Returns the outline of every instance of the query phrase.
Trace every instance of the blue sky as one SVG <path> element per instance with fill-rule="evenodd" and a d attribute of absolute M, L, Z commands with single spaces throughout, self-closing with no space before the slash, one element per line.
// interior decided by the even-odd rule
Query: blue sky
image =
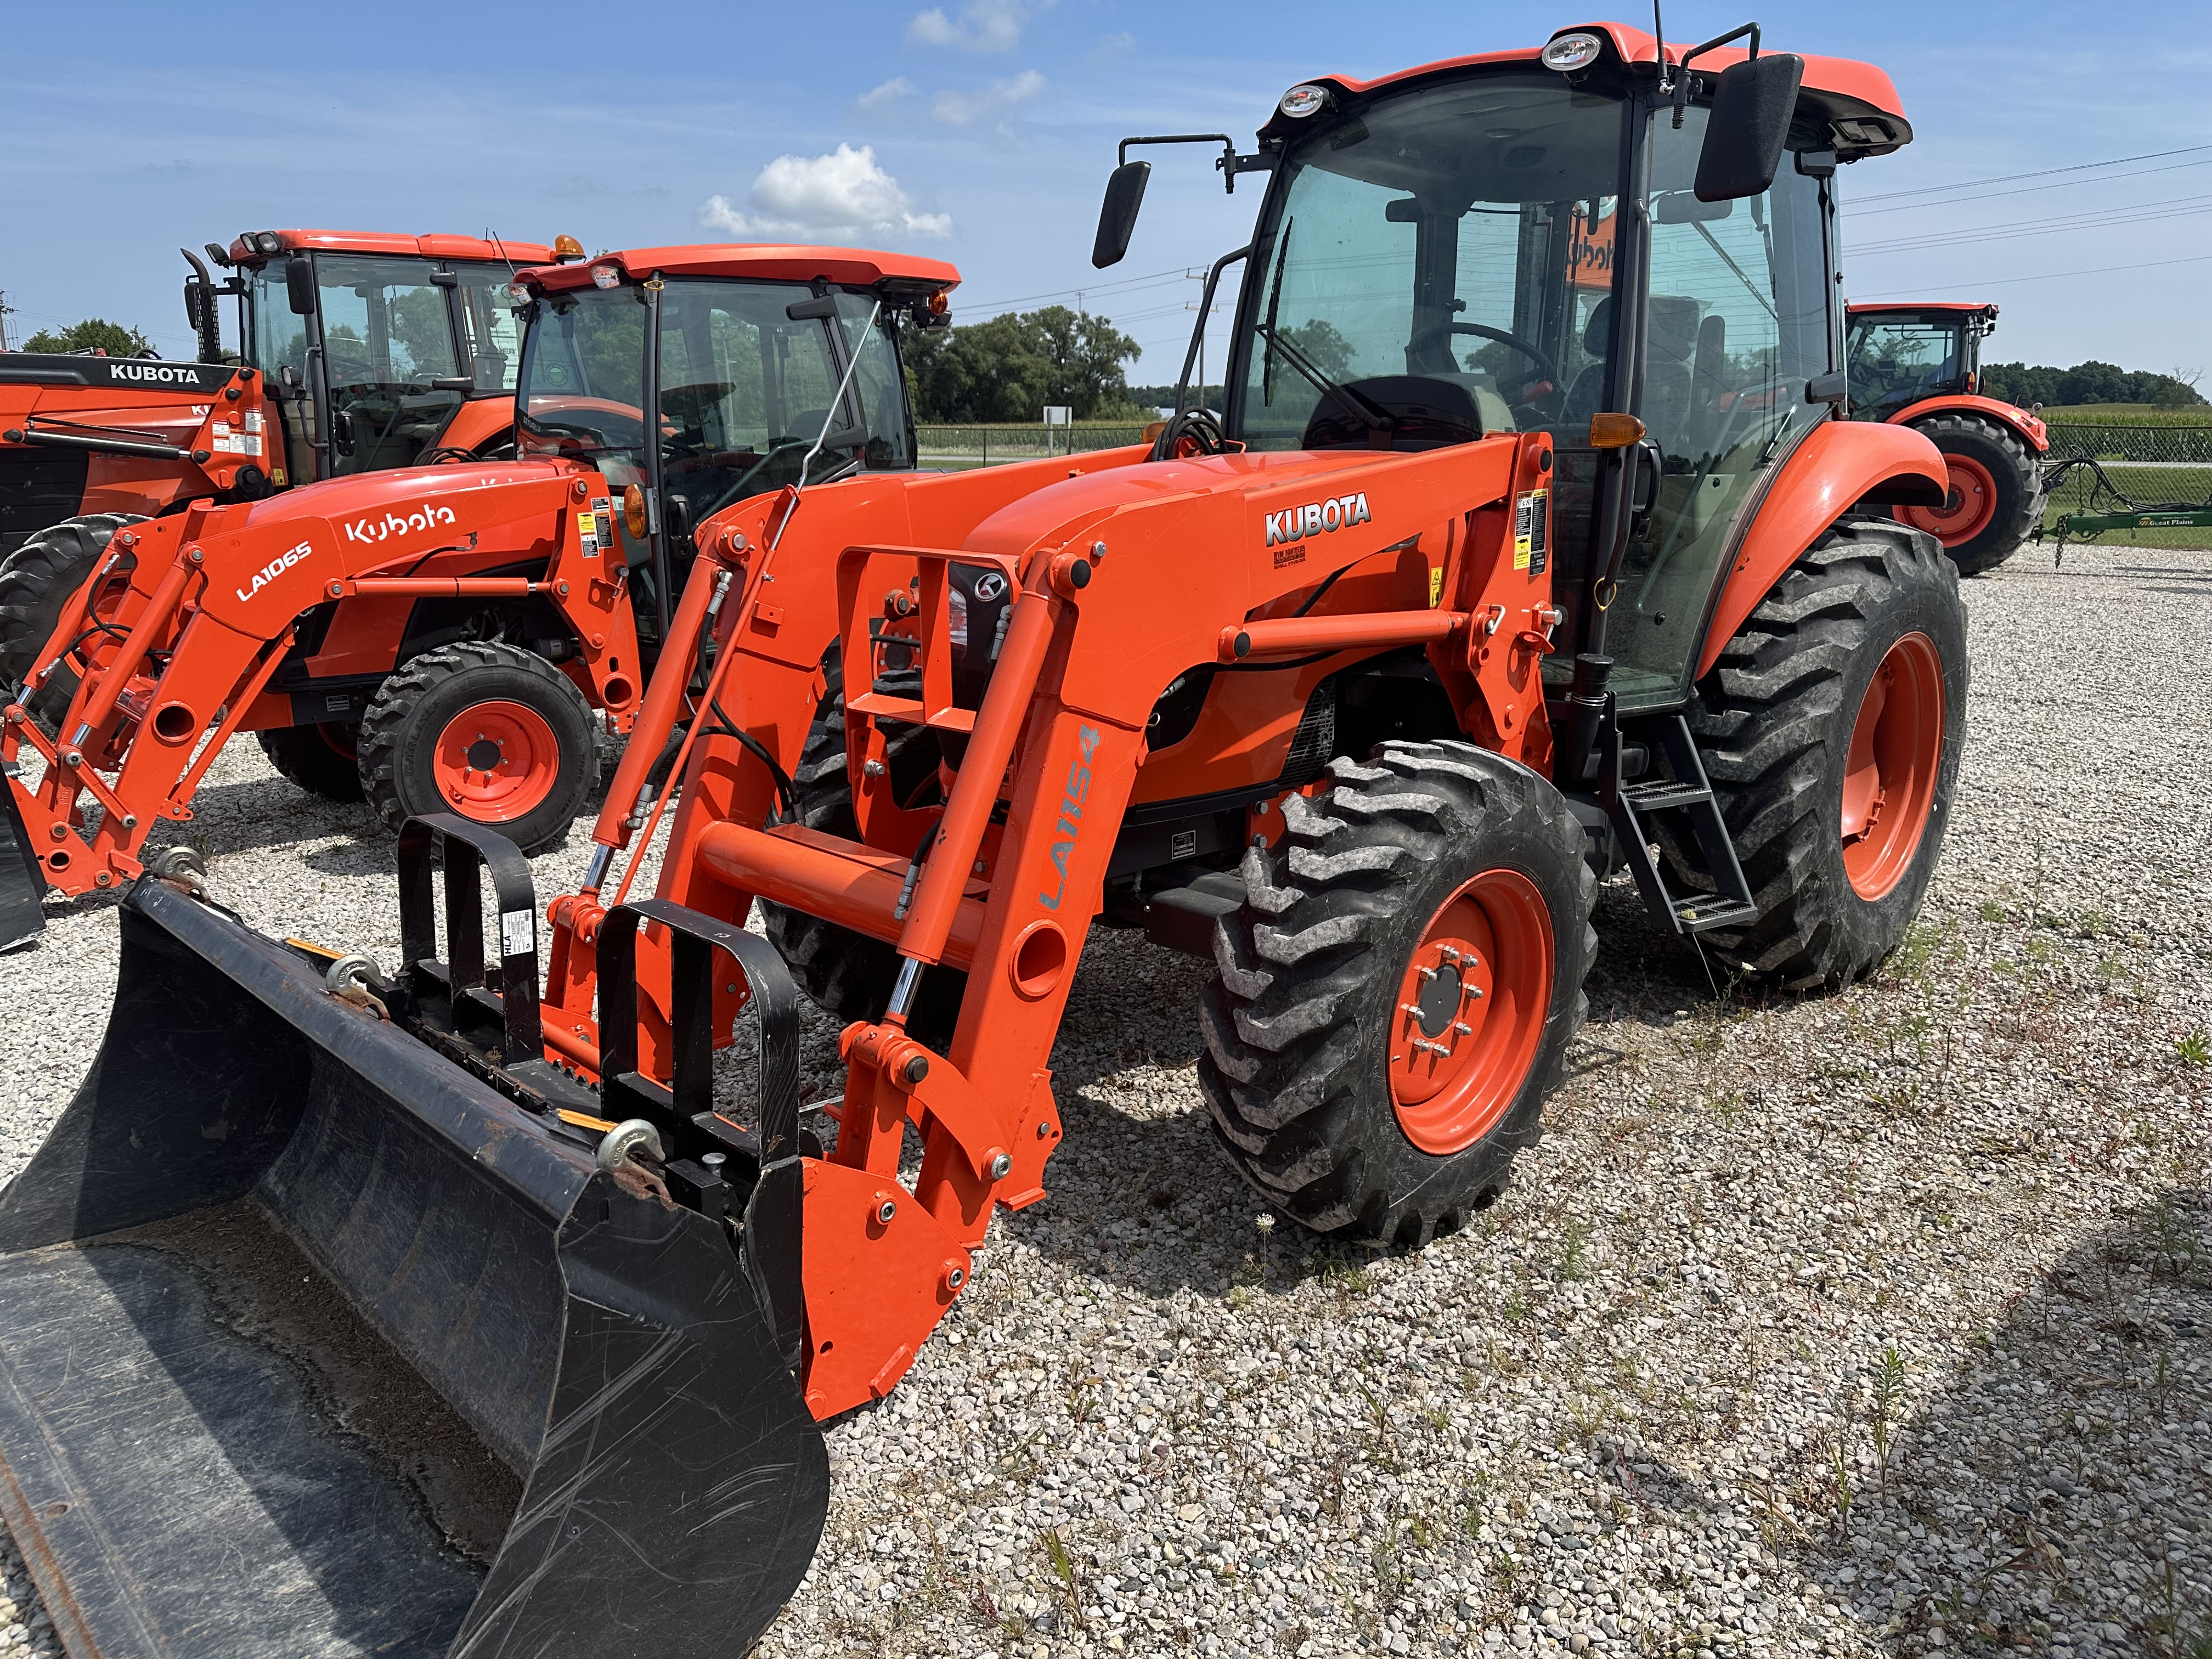
<path fill-rule="evenodd" d="M 1249 137 L 1284 88 L 1317 72 L 1370 75 L 1459 52 L 1537 42 L 1587 15 L 1522 3 L 1176 5 L 1097 0 L 946 0 L 945 4 L 720 4 L 245 6 L 192 4 L 23 7 L 8 28 L 10 94 L 0 106 L 0 275 L 12 337 L 94 313 L 147 328 L 167 356 L 189 356 L 175 249 L 270 225 L 576 235 L 592 248 L 792 234 L 935 253 L 962 266 L 958 315 L 1083 295 L 1146 346 L 1136 380 L 1174 378 L 1199 289 L 1182 274 L 1245 240 L 1259 181 L 1226 199 L 1202 149 L 1162 152 L 1130 258 L 1106 274 L 1087 262 L 1100 187 L 1124 133 L 1217 130 Z M 1869 58 L 1891 70 L 1918 137 L 1904 153 L 1845 171 L 1847 201 L 2212 143 L 2203 88 L 2212 68 L 2212 9 L 2122 0 L 2090 9 L 2044 0 L 1872 1 L 1847 7 L 1794 3 L 1760 13 L 1770 46 Z M 2212 148 L 2188 155 L 1861 207 L 1847 222 L 1851 295 L 1992 299 L 2003 307 L 1996 358 L 2212 369 Z M 1674 0 L 1669 37 L 1702 40 L 1750 15 Z"/>

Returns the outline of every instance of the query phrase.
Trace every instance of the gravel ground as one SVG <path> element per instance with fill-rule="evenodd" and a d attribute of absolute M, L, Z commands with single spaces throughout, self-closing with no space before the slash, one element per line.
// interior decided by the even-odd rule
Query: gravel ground
<path fill-rule="evenodd" d="M 999 1223 L 974 1284 L 890 1400 L 831 1429 L 836 1496 L 813 1573 L 763 1645 L 770 1654 L 994 1656 L 1510 1653 L 2212 1655 L 2212 767 L 2196 696 L 2212 678 L 2212 554 L 2126 547 L 2069 549 L 2063 572 L 2033 555 L 1970 586 L 1975 678 L 1966 778 L 1942 869 L 1914 937 L 1878 982 L 1802 1004 L 1710 979 L 1698 955 L 1648 927 L 1631 887 L 1602 893 L 1591 1019 L 1545 1141 L 1475 1225 L 1416 1255 L 1367 1253 L 1273 1226 L 1212 1146 L 1195 1082 L 1195 995 L 1207 968 L 1103 931 L 1092 938 L 1054 1062 L 1067 1132 L 1048 1202 Z M 396 954 L 390 848 L 350 809 L 305 802 L 243 744 L 222 759 L 189 834 L 211 851 L 215 889 L 258 926 Z M 29 1034 L 0 1093 L 0 1176 L 18 1168 L 89 1061 L 114 978 L 112 901 L 54 909 L 43 946 L 0 960 L 0 1001 Z M 14 1558 L 1 1550 L 0 1651 L 53 1645 Z M 538 864 L 544 893 L 574 882 L 581 839 Z M 828 1080 L 835 1031 L 814 1023 L 809 1067 Z"/>

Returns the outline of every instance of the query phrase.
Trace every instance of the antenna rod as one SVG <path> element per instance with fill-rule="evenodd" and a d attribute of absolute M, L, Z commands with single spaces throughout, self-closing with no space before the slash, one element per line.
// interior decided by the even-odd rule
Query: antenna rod
<path fill-rule="evenodd" d="M 1661 13 L 1661 0 L 1653 0 L 1655 31 L 1659 58 L 1658 71 L 1659 80 L 1658 89 L 1662 95 L 1672 90 L 1668 70 L 1669 67 Z"/>

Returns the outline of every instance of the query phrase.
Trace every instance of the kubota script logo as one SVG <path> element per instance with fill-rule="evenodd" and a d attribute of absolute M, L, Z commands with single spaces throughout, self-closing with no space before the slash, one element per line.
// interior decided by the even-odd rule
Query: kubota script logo
<path fill-rule="evenodd" d="M 1073 763 L 1063 790 L 1064 799 L 1054 831 L 1061 838 L 1053 843 L 1049 855 L 1059 876 L 1057 887 L 1050 892 L 1039 891 L 1037 901 L 1048 909 L 1056 911 L 1063 900 L 1068 872 L 1068 862 L 1080 833 L 1084 808 L 1091 776 L 1091 763 L 1101 738 L 1097 730 L 1085 725 L 1079 728 L 1080 758 Z"/>
<path fill-rule="evenodd" d="M 112 381 L 167 386 L 181 385 L 198 389 L 204 384 L 198 374 L 188 367 L 141 362 L 113 362 L 107 364 L 107 372 Z"/>
<path fill-rule="evenodd" d="M 1265 515 L 1265 546 L 1272 548 L 1370 521 L 1372 516 L 1365 494 L 1358 492 Z"/>
<path fill-rule="evenodd" d="M 457 522 L 452 508 L 426 505 L 410 514 L 387 513 L 380 522 L 365 518 L 342 526 L 348 539 L 364 544 L 380 543 L 390 536 L 412 531 L 422 532 Z"/>
<path fill-rule="evenodd" d="M 243 604 L 285 571 L 307 558 L 312 551 L 311 544 L 304 542 L 284 553 L 254 574 L 248 586 L 236 591 L 239 600 Z"/>

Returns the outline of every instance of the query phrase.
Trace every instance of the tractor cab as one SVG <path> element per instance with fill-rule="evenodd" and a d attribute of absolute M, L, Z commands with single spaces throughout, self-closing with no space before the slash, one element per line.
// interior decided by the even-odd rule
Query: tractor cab
<path fill-rule="evenodd" d="M 860 471 L 907 470 L 915 465 L 913 422 L 900 364 L 899 328 L 945 326 L 957 269 L 939 261 L 833 248 L 742 246 L 641 249 L 522 272 L 511 290 L 527 329 L 516 404 L 519 456 L 575 459 L 600 471 L 623 495 L 616 528 L 631 569 L 641 635 L 660 638 L 696 553 L 692 528 L 744 497 L 795 485 L 815 485 Z M 645 410 L 654 410 L 656 441 L 647 441 Z"/>
<path fill-rule="evenodd" d="M 1559 33 L 1540 52 L 1455 58 L 1373 81 L 1322 77 L 1285 92 L 1249 155 L 1224 139 L 1224 173 L 1270 175 L 1253 241 L 1222 262 L 1245 264 L 1227 375 L 1226 440 L 1253 450 L 1424 447 L 1504 433 L 1549 433 L 1557 459 L 1547 547 L 1561 622 L 1545 677 L 1563 684 L 1580 653 L 1607 654 L 1622 714 L 1679 707 L 1688 696 L 1715 598 L 1752 511 L 1774 476 L 1842 398 L 1833 178 L 1839 162 L 1894 151 L 1911 136 L 1887 76 L 1849 60 L 1759 54 L 1755 27 L 1661 62 L 1649 35 L 1611 24 Z M 1133 216 L 1146 162 L 1126 161 L 1109 191 L 1107 220 Z M 1103 222 L 1097 258 L 1118 255 L 1115 226 Z"/>
<path fill-rule="evenodd" d="M 270 482 L 279 488 L 322 478 L 416 465 L 447 452 L 491 458 L 508 453 L 521 331 L 507 289 L 517 270 L 556 258 L 553 246 L 455 235 L 284 230 L 244 233 L 226 246 L 206 244 L 209 258 L 232 273 L 218 284 L 195 255 L 185 296 L 204 361 L 222 358 L 217 296 L 238 298 L 239 360 L 263 373 L 282 412 L 282 442 L 270 456 Z M 581 250 L 562 237 L 561 253 Z"/>
<path fill-rule="evenodd" d="M 1850 392 L 1850 413 L 1854 419 L 1887 422 L 1914 404 L 1934 397 L 1979 394 L 1978 343 L 1995 329 L 1997 308 L 1993 303 L 1926 302 L 1897 305 L 1852 304 L 1847 307 L 1846 370 Z"/>

